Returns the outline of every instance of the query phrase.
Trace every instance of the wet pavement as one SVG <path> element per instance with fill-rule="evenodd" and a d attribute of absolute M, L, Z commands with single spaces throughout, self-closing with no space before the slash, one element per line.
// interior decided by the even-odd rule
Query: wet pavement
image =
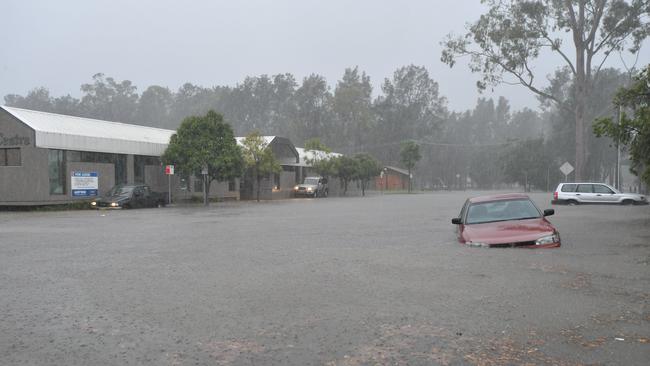
<path fill-rule="evenodd" d="M 451 221 L 470 192 L 420 194 L 255 202 L 223 203 L 206 209 L 199 206 L 119 211 L 0 212 L 0 364 L 13 365 L 510 365 L 528 364 L 569 365 L 591 364 L 644 365 L 650 360 L 650 206 L 555 206 L 556 215 L 549 218 L 561 232 L 563 248 L 542 250 L 468 248 L 456 243 Z M 541 209 L 550 207 L 550 194 L 533 194 Z"/>

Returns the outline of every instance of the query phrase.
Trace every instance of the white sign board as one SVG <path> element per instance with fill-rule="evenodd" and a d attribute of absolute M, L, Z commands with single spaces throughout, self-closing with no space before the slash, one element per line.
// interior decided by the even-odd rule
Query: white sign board
<path fill-rule="evenodd" d="M 560 167 L 560 171 L 566 176 L 567 176 L 572 172 L 574 171 L 574 167 L 568 162 L 566 162 Z"/>
<path fill-rule="evenodd" d="M 98 172 L 80 172 L 76 171 L 72 172 L 71 183 L 71 193 L 73 197 L 89 197 L 98 195 Z"/>

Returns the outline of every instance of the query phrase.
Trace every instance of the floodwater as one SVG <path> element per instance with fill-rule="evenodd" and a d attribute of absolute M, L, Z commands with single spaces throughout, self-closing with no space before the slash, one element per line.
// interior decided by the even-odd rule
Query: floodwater
<path fill-rule="evenodd" d="M 120 211 L 0 212 L 0 358 L 4 364 L 53 365 L 363 365 L 532 364 L 573 365 L 589 363 L 645 365 L 650 357 L 650 206 L 555 206 L 556 214 L 548 218 L 559 228 L 564 246 L 548 250 L 471 248 L 457 244 L 450 219 L 457 215 L 465 198 L 476 192 L 440 192 L 425 194 L 396 194 L 359 197 L 223 203 L 206 208 L 195 206 Z M 551 194 L 532 194 L 541 209 L 550 207 Z"/>

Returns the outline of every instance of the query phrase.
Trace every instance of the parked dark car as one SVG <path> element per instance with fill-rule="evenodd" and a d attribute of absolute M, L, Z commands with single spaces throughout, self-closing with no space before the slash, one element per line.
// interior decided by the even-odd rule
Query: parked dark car
<path fill-rule="evenodd" d="M 153 207 L 163 207 L 166 203 L 166 193 L 155 192 L 147 185 L 117 185 L 110 190 L 106 195 L 91 202 L 91 206 L 95 208 L 109 208 L 111 209 Z"/>
<path fill-rule="evenodd" d="M 464 204 L 459 217 L 452 219 L 452 224 L 456 224 L 459 243 L 480 247 L 509 247 L 542 248 L 561 247 L 561 242 L 559 232 L 545 217 L 555 214 L 553 209 L 546 209 L 542 213 L 526 194 L 505 194 L 470 198 Z"/>

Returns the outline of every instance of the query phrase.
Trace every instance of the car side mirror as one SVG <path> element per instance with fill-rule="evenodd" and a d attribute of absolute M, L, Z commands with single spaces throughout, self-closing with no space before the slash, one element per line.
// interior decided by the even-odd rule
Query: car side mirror
<path fill-rule="evenodd" d="M 458 218 L 452 218 L 451 223 L 457 225 L 462 224 L 462 222 L 461 218 L 457 217 Z"/>
<path fill-rule="evenodd" d="M 545 209 L 543 213 L 544 213 L 544 216 L 549 216 L 554 215 L 555 211 L 554 209 Z"/>

